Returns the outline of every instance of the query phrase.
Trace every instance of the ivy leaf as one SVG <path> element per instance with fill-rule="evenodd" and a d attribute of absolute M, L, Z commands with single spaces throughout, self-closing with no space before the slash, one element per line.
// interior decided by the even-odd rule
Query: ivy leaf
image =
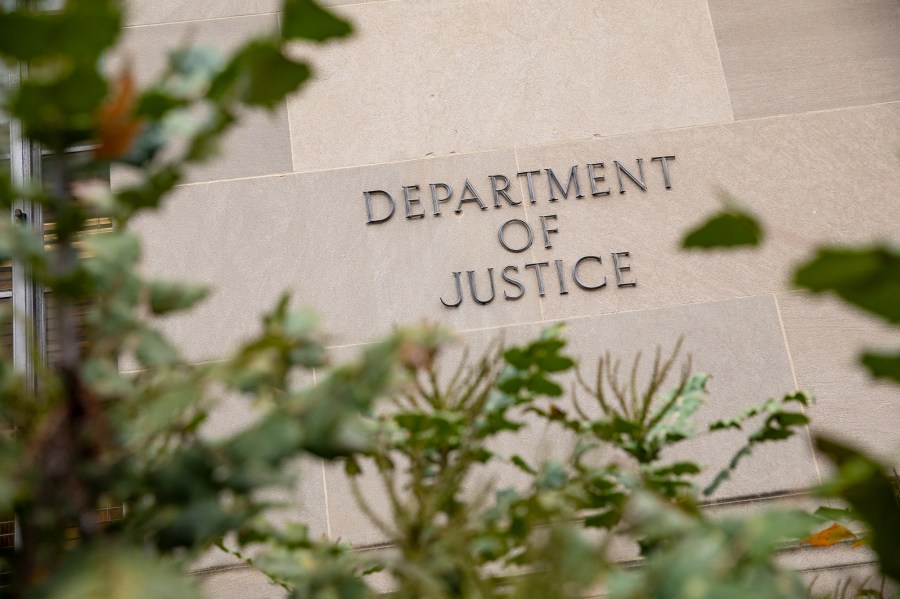
<path fill-rule="evenodd" d="M 687 248 L 711 249 L 744 246 L 758 246 L 763 236 L 761 226 L 753 215 L 736 207 L 732 207 L 714 215 L 701 225 L 688 233 L 683 240 L 682 247 Z"/>
<path fill-rule="evenodd" d="M 322 42 L 335 38 L 345 37 L 352 32 L 352 27 L 349 22 L 339 17 L 322 7 L 312 0 L 285 0 L 282 21 L 282 36 L 286 39 L 303 39 L 318 42 Z"/>
<path fill-rule="evenodd" d="M 885 244 L 862 248 L 842 247 L 821 247 L 814 258 L 799 268 L 794 275 L 794 283 L 815 293 L 833 292 L 846 301 L 883 318 L 894 324 L 900 324 L 900 250 Z"/>
<path fill-rule="evenodd" d="M 861 362 L 870 372 L 874 377 L 887 379 L 900 384 L 900 352 L 896 352 L 892 354 L 869 352 L 865 352 L 861 357 Z"/>

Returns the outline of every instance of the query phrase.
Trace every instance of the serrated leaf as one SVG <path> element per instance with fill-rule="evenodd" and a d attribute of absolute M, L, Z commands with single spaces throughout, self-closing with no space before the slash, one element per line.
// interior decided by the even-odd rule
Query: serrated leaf
<path fill-rule="evenodd" d="M 705 387 L 709 377 L 705 374 L 697 374 L 690 377 L 677 397 L 673 396 L 678 389 L 670 390 L 661 397 L 658 408 L 652 413 L 651 420 L 654 424 L 647 433 L 647 440 L 664 443 L 667 438 L 687 438 L 692 436 L 694 432 L 693 416 L 703 404 L 706 391 Z"/>
<path fill-rule="evenodd" d="M 654 474 L 660 475 L 665 474 L 671 474 L 679 476 L 697 474 L 701 472 L 700 466 L 693 462 L 677 462 L 669 466 L 654 470 Z"/>

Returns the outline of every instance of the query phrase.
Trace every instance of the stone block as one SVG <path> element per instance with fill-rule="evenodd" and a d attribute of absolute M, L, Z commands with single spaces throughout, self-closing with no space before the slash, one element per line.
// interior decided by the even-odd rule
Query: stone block
<path fill-rule="evenodd" d="M 160 213 L 143 218 L 135 225 L 145 239 L 145 272 L 169 278 L 206 281 L 214 286 L 213 296 L 189 315 L 169 319 L 164 326 L 195 360 L 215 358 L 260 327 L 258 315 L 273 306 L 283 290 L 291 290 L 298 305 L 312 306 L 321 314 L 323 329 L 331 334 L 333 346 L 371 341 L 389 332 L 395 325 L 437 320 L 456 329 L 481 328 L 541 320 L 537 294 L 532 293 L 517 301 L 498 301 L 480 306 L 469 298 L 456 310 L 443 307 L 441 298 L 453 304 L 455 292 L 453 272 L 461 272 L 461 285 L 468 286 L 466 270 L 477 272 L 476 289 L 481 298 L 489 297 L 487 268 L 495 268 L 495 294 L 502 294 L 499 270 L 503 252 L 496 240 L 497 228 L 506 219 L 523 212 L 521 205 L 494 209 L 487 184 L 489 174 L 514 172 L 516 163 L 512 152 L 499 152 L 354 169 L 183 186 Z M 398 204 L 394 216 L 384 223 L 368 225 L 364 190 L 386 189 Z M 441 215 L 435 218 L 428 184 L 443 180 L 453 187 L 454 200 L 440 205 Z M 455 212 L 456 200 L 461 197 L 468 177 L 487 207 L 481 211 L 476 201 L 463 203 L 459 214 Z M 406 220 L 403 186 L 420 185 L 409 195 L 421 197 L 421 203 L 410 202 L 414 212 L 425 211 L 425 218 Z M 388 205 L 384 196 L 372 196 L 373 216 L 381 216 Z"/>
<path fill-rule="evenodd" d="M 742 119 L 895 101 L 900 98 L 900 14 L 895 0 L 798 0 L 791 2 L 768 0 L 749 3 L 729 0 L 710 0 L 709 4 L 735 117 Z"/>
<path fill-rule="evenodd" d="M 897 350 L 897 334 L 876 318 L 832 298 L 813 297 L 802 292 L 779 294 L 778 300 L 799 386 L 815 394 L 816 402 L 810 410 L 812 433 L 835 438 L 866 450 L 894 465 L 900 464 L 900 395 L 896 384 L 872 378 L 858 361 L 864 349 L 888 352 Z"/>
<path fill-rule="evenodd" d="M 422 158 L 624 133 L 732 121 L 732 115 L 705 1 L 644 3 L 624 10 L 614 1 L 579 0 L 550 6 L 538 0 L 526 0 L 512 5 L 502 0 L 427 0 L 423 1 L 369 2 L 342 7 L 341 11 L 356 24 L 356 36 L 345 43 L 298 47 L 298 54 L 313 57 L 318 75 L 315 83 L 289 100 L 295 171 L 301 171 Z"/>
<path fill-rule="evenodd" d="M 134 26 L 187 21 L 197 21 L 268 13 L 272 13 L 280 9 L 282 3 L 277 0 L 127 0 L 125 4 L 126 18 L 126 26 Z"/>

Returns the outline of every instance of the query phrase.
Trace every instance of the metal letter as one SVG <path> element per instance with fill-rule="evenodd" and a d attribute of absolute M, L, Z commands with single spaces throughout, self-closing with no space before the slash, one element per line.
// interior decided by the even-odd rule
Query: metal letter
<path fill-rule="evenodd" d="M 452 198 L 452 189 L 447 183 L 432 183 L 430 186 L 431 193 L 434 211 L 434 216 L 441 216 L 440 203 L 447 201 Z M 444 189 L 446 193 L 445 197 L 439 199 L 436 191 L 439 187 Z"/>
<path fill-rule="evenodd" d="M 578 275 L 578 270 L 580 265 L 584 260 L 593 259 L 602 265 L 602 259 L 598 256 L 584 256 L 577 261 L 573 267 L 572 272 L 574 280 L 579 287 L 586 290 L 590 290 L 602 288 L 607 284 L 606 277 L 604 276 L 600 284 L 592 286 L 584 284 L 580 279 Z"/>
<path fill-rule="evenodd" d="M 487 300 L 483 300 L 478 297 L 475 286 L 474 277 L 474 271 L 467 271 L 471 295 L 473 299 L 476 303 L 484 305 L 489 303 L 494 300 L 495 294 L 493 275 L 493 268 L 488 268 L 488 270 L 491 292 L 491 296 Z"/>
<path fill-rule="evenodd" d="M 534 170 L 530 171 L 525 171 L 517 173 L 517 176 L 521 177 L 521 176 L 525 175 L 526 177 L 530 203 L 535 203 L 536 199 L 534 186 L 533 179 L 533 174 L 540 174 L 540 170 Z"/>
<path fill-rule="evenodd" d="M 568 199 L 568 194 L 574 179 L 574 185 L 576 194 L 576 198 L 580 199 L 584 197 L 581 193 L 579 181 L 577 175 L 577 165 L 571 167 L 569 178 L 567 181 L 565 189 L 563 189 L 553 170 L 549 168 L 545 170 L 548 176 L 548 184 L 550 192 L 550 202 L 559 200 L 554 196 L 554 184 L 564 198 Z"/>
<path fill-rule="evenodd" d="M 612 253 L 616 278 L 618 287 L 629 286 L 636 286 L 637 281 L 636 280 L 629 282 L 623 281 L 622 276 L 622 272 L 631 270 L 630 265 L 622 265 L 620 262 L 620 257 L 629 257 L 630 253 L 626 251 L 624 252 L 616 252 Z"/>
<path fill-rule="evenodd" d="M 403 186 L 406 211 L 406 218 L 408 219 L 425 218 L 424 208 L 422 213 L 412 213 L 412 204 L 420 204 L 420 197 L 411 198 L 410 193 L 411 190 L 419 190 L 419 185 L 413 185 L 411 186 Z"/>
<path fill-rule="evenodd" d="M 563 260 L 557 259 L 555 263 L 558 276 L 560 291 L 560 295 L 569 294 L 566 288 L 563 267 Z"/>
<path fill-rule="evenodd" d="M 490 177 L 493 196 L 494 205 L 497 209 L 501 207 L 499 196 L 503 196 L 506 201 L 511 205 L 516 205 L 521 204 L 521 201 L 512 200 L 508 192 L 510 185 L 510 180 L 504 175 L 492 175 Z M 502 179 L 504 182 L 504 186 L 500 189 L 497 188 L 496 183 L 497 179 Z"/>
<path fill-rule="evenodd" d="M 441 297 L 440 300 L 444 306 L 452 308 L 461 305 L 462 299 L 461 282 L 460 280 L 461 272 L 454 272 L 455 285 L 457 293 L 458 298 L 455 303 L 451 304 L 446 303 Z"/>
<path fill-rule="evenodd" d="M 395 208 L 395 204 L 394 200 L 390 194 L 382 190 L 373 190 L 364 192 L 368 221 L 367 219 L 367 224 L 373 224 L 386 221 L 393 215 Z M 373 194 L 382 194 L 387 198 L 390 204 L 390 210 L 387 215 L 381 218 L 375 218 L 372 213 L 371 199 Z"/>
<path fill-rule="evenodd" d="M 524 296 L 525 288 L 521 282 L 515 279 L 508 277 L 506 273 L 509 269 L 513 269 L 518 274 L 518 267 L 510 265 L 505 267 L 501 273 L 503 280 L 516 286 L 519 290 L 519 294 L 515 296 L 510 296 L 504 289 L 504 299 L 512 301 L 517 300 Z"/>
<path fill-rule="evenodd" d="M 529 263 L 525 264 L 525 268 L 534 267 L 535 271 L 540 295 L 544 297 L 545 293 L 542 276 L 541 266 L 549 266 L 549 262 L 540 262 L 538 263 Z"/>
<path fill-rule="evenodd" d="M 503 248 L 510 252 L 517 253 L 527 250 L 533 244 L 533 232 L 529 224 L 520 219 L 512 219 L 502 224 L 498 232 L 498 239 Z M 505 228 L 512 223 L 519 223 L 525 227 L 527 234 L 527 241 L 525 245 L 518 249 L 514 249 L 507 245 L 504 238 Z"/>
<path fill-rule="evenodd" d="M 459 214 L 462 210 L 461 206 L 465 202 L 477 202 L 481 209 L 484 210 L 488 208 L 482 201 L 468 179 L 467 178 L 456 209 L 455 212 Z M 467 191 L 471 193 L 472 197 L 466 197 L 466 193 Z"/>
<path fill-rule="evenodd" d="M 620 190 L 620 194 L 624 194 L 625 190 L 622 177 L 623 172 L 629 179 L 640 187 L 644 191 L 648 190 L 645 183 L 641 157 L 636 159 L 639 171 L 639 178 L 637 178 L 628 170 L 617 161 L 614 161 Z"/>
<path fill-rule="evenodd" d="M 652 157 L 650 161 L 660 161 L 663 175 L 664 179 L 665 188 L 670 190 L 671 186 L 670 175 L 667 162 L 669 160 L 675 160 L 674 154 L 669 156 L 664 156 Z"/>
<path fill-rule="evenodd" d="M 605 175 L 595 175 L 594 170 L 595 167 L 604 168 L 604 163 L 602 162 L 589 164 L 587 165 L 589 178 L 590 179 L 592 196 L 609 195 L 610 193 L 610 187 L 603 191 L 597 190 L 596 183 L 599 181 L 605 181 Z"/>
<path fill-rule="evenodd" d="M 539 217 L 541 222 L 542 229 L 545 247 L 545 249 L 550 249 L 552 246 L 549 237 L 549 233 L 558 233 L 558 229 L 548 229 L 547 219 L 552 219 L 557 220 L 557 217 L 554 213 L 553 215 L 541 216 Z"/>

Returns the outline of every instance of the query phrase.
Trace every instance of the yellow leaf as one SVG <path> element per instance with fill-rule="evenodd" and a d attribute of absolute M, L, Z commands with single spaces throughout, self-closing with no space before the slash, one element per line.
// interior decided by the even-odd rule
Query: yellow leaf
<path fill-rule="evenodd" d="M 114 83 L 114 88 L 111 96 L 100 109 L 98 115 L 98 146 L 94 153 L 98 159 L 110 159 L 118 157 L 126 153 L 130 147 L 133 140 L 140 130 L 141 123 L 133 117 L 132 113 L 136 97 L 135 83 L 130 67 L 125 67 Z"/>
<path fill-rule="evenodd" d="M 810 545 L 818 547 L 824 547 L 831 546 L 841 541 L 852 538 L 856 536 L 852 531 L 839 524 L 834 524 L 829 527 L 819 532 L 809 536 L 805 539 Z"/>

